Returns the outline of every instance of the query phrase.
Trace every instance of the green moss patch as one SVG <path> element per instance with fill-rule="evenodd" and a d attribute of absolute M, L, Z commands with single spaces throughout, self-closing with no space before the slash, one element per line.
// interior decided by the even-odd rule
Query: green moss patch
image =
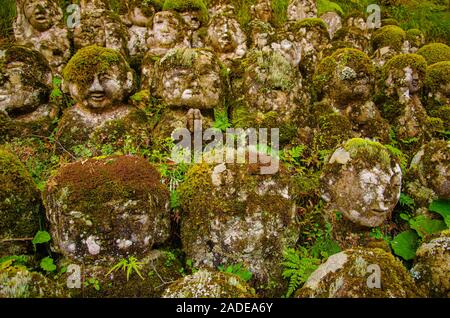
<path fill-rule="evenodd" d="M 417 51 L 417 55 L 418 54 L 424 57 L 428 64 L 429 65 L 435 64 L 435 63 L 443 61 L 450 61 L 450 47 L 442 43 L 432 43 L 424 46 Z"/>

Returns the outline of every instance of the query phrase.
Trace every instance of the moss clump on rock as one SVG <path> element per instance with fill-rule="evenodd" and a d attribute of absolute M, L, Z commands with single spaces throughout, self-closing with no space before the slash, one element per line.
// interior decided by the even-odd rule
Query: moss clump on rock
<path fill-rule="evenodd" d="M 351 80 L 358 77 L 358 74 L 362 73 L 370 78 L 374 77 L 374 68 L 368 56 L 363 52 L 359 50 L 350 48 L 344 48 L 336 51 L 330 56 L 323 59 L 318 66 L 313 78 L 314 89 L 319 96 L 334 89 L 334 84 L 333 77 L 338 76 L 340 80 Z"/>
<path fill-rule="evenodd" d="M 208 10 L 207 6 L 203 0 L 165 0 L 163 7 L 163 10 L 171 10 L 179 12 L 184 12 L 188 11 L 199 12 L 200 20 L 205 24 L 208 20 Z"/>
<path fill-rule="evenodd" d="M 398 26 L 392 25 L 387 25 L 374 32 L 372 36 L 372 46 L 374 50 L 385 47 L 389 47 L 395 50 L 400 50 L 403 44 L 406 39 L 406 32 Z"/>
<path fill-rule="evenodd" d="M 165 291 L 163 295 L 164 298 L 251 298 L 255 297 L 254 291 L 244 282 L 238 277 L 232 274 L 217 272 L 206 270 L 201 270 L 193 274 L 182 278 L 170 285 Z"/>
<path fill-rule="evenodd" d="M 417 55 L 418 54 L 424 57 L 428 65 L 431 65 L 439 62 L 446 61 L 450 61 L 450 47 L 445 44 L 441 43 L 433 43 L 425 45 L 417 51 Z"/>
<path fill-rule="evenodd" d="M 0 148 L 0 241 L 9 239 L 34 237 L 35 233 L 39 230 L 40 219 L 40 194 L 29 173 L 24 166 L 15 155 L 3 148 Z M 26 246 L 18 242 L 6 242 L 0 242 L 0 256 L 10 254 L 18 254 L 27 252 Z"/>
<path fill-rule="evenodd" d="M 55 175 L 48 182 L 43 195 L 55 248 L 61 253 L 71 259 L 101 263 L 106 263 L 112 258 L 118 258 L 128 255 L 142 256 L 149 252 L 154 244 L 164 243 L 169 236 L 168 191 L 166 187 L 160 183 L 160 176 L 156 169 L 143 158 L 132 156 L 114 156 L 103 158 L 95 158 L 66 165 L 60 168 Z"/>
<path fill-rule="evenodd" d="M 85 89 L 88 85 L 94 81 L 94 76 L 104 73 L 114 66 L 122 68 L 118 73 L 126 77 L 121 80 L 125 83 L 127 74 L 132 71 L 122 55 L 116 50 L 93 45 L 81 49 L 74 55 L 63 70 L 63 76 L 65 81 L 78 84 L 81 89 Z"/>
<path fill-rule="evenodd" d="M 422 46 L 425 41 L 425 36 L 423 32 L 421 30 L 417 29 L 408 29 L 406 33 L 406 40 L 408 40 L 412 46 L 418 47 Z"/>
<path fill-rule="evenodd" d="M 417 54 L 399 54 L 390 59 L 382 68 L 382 79 L 386 80 L 390 73 L 393 77 L 394 81 L 400 79 L 404 77 L 404 69 L 408 67 L 413 69 L 418 73 L 420 80 L 424 79 L 426 74 L 427 66 L 426 60 L 421 56 Z"/>
<path fill-rule="evenodd" d="M 314 272 L 311 275 L 305 284 L 295 295 L 299 298 L 386 298 L 397 297 L 401 298 L 424 297 L 422 291 L 417 288 L 412 278 L 402 263 L 391 254 L 381 249 L 375 248 L 372 249 L 358 248 L 344 251 L 329 257 L 327 261 L 323 264 Z M 377 274 L 376 269 L 368 270 L 371 264 L 378 264 L 379 270 L 380 288 L 376 287 L 377 278 L 372 278 Z M 374 286 L 368 284 L 373 282 Z"/>

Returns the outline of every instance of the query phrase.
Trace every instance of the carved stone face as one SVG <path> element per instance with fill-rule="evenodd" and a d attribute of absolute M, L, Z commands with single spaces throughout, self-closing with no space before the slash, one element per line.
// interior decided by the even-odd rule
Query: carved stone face
<path fill-rule="evenodd" d="M 219 104 L 222 97 L 224 84 L 220 74 L 220 67 L 218 61 L 211 52 L 188 49 L 171 50 L 158 64 L 155 79 L 157 95 L 162 98 L 165 103 L 170 106 L 178 106 L 201 109 L 210 109 Z M 187 58 L 191 60 L 190 65 L 183 65 L 182 59 Z"/>
<path fill-rule="evenodd" d="M 184 22 L 188 25 L 191 30 L 196 30 L 200 28 L 201 24 L 200 13 L 198 12 L 182 12 L 180 14 Z"/>
<path fill-rule="evenodd" d="M 322 180 L 324 186 L 323 197 L 330 205 L 331 209 L 342 213 L 346 218 L 359 225 L 369 227 L 373 227 L 381 225 L 390 215 L 397 202 L 400 195 L 401 181 L 401 170 L 398 164 L 389 161 L 384 163 L 382 157 L 386 156 L 387 151 L 383 149 L 384 155 L 367 157 L 362 154 L 355 155 L 342 148 L 338 148 L 331 157 Z M 367 145 L 366 147 L 374 148 L 374 146 Z"/>
<path fill-rule="evenodd" d="M 137 6 L 133 8 L 132 8 L 129 13 L 129 18 L 132 24 L 138 26 L 144 27 L 148 25 L 151 21 L 154 13 L 154 9 L 149 7 L 147 10 L 143 10 L 139 7 Z"/>
<path fill-rule="evenodd" d="M 113 66 L 105 72 L 95 74 L 93 79 L 90 84 L 86 88 L 82 88 L 75 83 L 69 83 L 69 90 L 73 98 L 87 108 L 95 112 L 100 112 L 111 108 L 123 102 L 129 91 L 129 87 L 133 80 L 133 76 L 131 72 L 127 74 L 127 79 L 124 83 L 123 75 L 117 66 Z"/>
<path fill-rule="evenodd" d="M 214 50 L 221 53 L 225 53 L 232 52 L 244 41 L 245 41 L 245 37 L 242 31 L 238 22 L 233 18 L 222 15 L 219 15 L 213 18 L 208 29 L 208 36 L 210 43 Z"/>
<path fill-rule="evenodd" d="M 31 25 L 37 30 L 42 32 L 47 30 L 53 25 L 54 21 L 54 16 L 58 14 L 58 9 L 52 1 L 46 0 L 37 0 L 33 1 L 28 1 L 24 6 L 24 12 L 25 16 Z"/>
<path fill-rule="evenodd" d="M 41 72 L 41 67 L 36 66 L 43 61 L 33 59 L 21 60 L 14 60 L 14 57 L 0 68 L 0 111 L 6 111 L 10 116 L 21 115 L 32 112 L 45 102 L 49 92 L 49 88 L 51 81 L 52 75 L 49 68 L 45 66 L 45 72 Z M 34 63 L 34 67 L 35 75 L 40 71 L 40 76 L 34 76 L 29 73 L 34 71 L 30 67 L 30 63 Z M 34 54 L 38 54 L 36 51 Z M 24 52 L 19 52 L 23 54 Z"/>
<path fill-rule="evenodd" d="M 180 24 L 179 20 L 175 17 L 173 13 L 168 11 L 163 11 L 155 14 L 153 21 L 153 30 L 152 28 L 153 38 L 155 43 L 163 46 L 167 46 L 174 45 L 177 41 L 180 30 Z"/>
<path fill-rule="evenodd" d="M 346 66 L 343 67 L 338 65 L 333 78 L 334 88 L 331 88 L 331 95 L 336 98 L 337 102 L 343 102 L 353 100 L 361 100 L 363 101 L 368 99 L 373 91 L 372 80 L 369 74 L 363 71 L 357 72 L 350 67 Z"/>
<path fill-rule="evenodd" d="M 308 0 L 291 0 L 288 6 L 287 12 L 288 20 L 292 21 L 305 19 L 306 18 L 313 18 L 317 16 L 317 12 L 316 1 Z"/>

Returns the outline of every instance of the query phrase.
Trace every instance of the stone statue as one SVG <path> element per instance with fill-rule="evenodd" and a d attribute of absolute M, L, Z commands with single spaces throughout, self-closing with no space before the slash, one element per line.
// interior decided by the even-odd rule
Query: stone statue
<path fill-rule="evenodd" d="M 290 0 L 287 10 L 287 17 L 289 21 L 294 21 L 301 20 L 307 18 L 313 18 L 317 17 L 317 6 L 315 0 Z"/>
<path fill-rule="evenodd" d="M 0 129 L 3 133 L 1 139 L 16 136 L 25 136 L 31 134 L 48 135 L 51 131 L 53 126 L 52 123 L 58 114 L 58 106 L 50 102 L 49 97 L 52 85 L 52 74 L 49 66 L 45 58 L 37 51 L 21 46 L 8 46 L 10 47 L 0 48 L 0 120 L 2 124 Z"/>
<path fill-rule="evenodd" d="M 68 36 L 68 32 L 63 22 L 63 14 L 57 0 L 37 0 L 29 1 L 19 0 L 17 3 L 17 18 L 14 24 L 14 33 L 17 44 L 26 46 L 37 50 L 42 53 L 47 60 L 54 74 L 60 74 L 63 68 L 70 58 L 70 44 Z"/>

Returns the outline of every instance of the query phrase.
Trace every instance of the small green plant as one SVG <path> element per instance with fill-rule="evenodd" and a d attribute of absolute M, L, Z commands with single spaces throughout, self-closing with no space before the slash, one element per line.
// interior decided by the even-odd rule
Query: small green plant
<path fill-rule="evenodd" d="M 429 209 L 431 211 L 440 214 L 445 220 L 433 219 L 429 218 L 423 215 L 420 215 L 413 217 L 405 213 L 400 213 L 400 218 L 408 222 L 409 226 L 412 229 L 399 233 L 391 242 L 391 246 L 395 254 L 408 261 L 414 259 L 416 255 L 416 251 L 422 240 L 427 236 L 441 231 L 445 229 L 449 228 L 449 217 L 450 213 L 449 209 L 450 207 L 449 200 L 435 200 L 430 204 Z M 405 201 L 409 203 L 409 200 Z"/>
<path fill-rule="evenodd" d="M 49 257 L 46 257 L 42 259 L 40 263 L 40 268 L 47 272 L 54 272 L 56 269 L 57 268 L 54 262 L 53 258 Z"/>
<path fill-rule="evenodd" d="M 229 119 L 227 110 L 221 111 L 215 110 L 214 114 L 215 120 L 213 124 L 213 128 L 219 129 L 220 131 L 224 132 L 227 130 L 226 129 L 231 127 L 231 124 Z"/>
<path fill-rule="evenodd" d="M 36 245 L 39 244 L 44 244 L 50 241 L 51 239 L 51 238 L 50 234 L 46 231 L 38 231 L 32 241 L 31 241 L 33 245 L 34 251 L 36 251 Z"/>
<path fill-rule="evenodd" d="M 304 247 L 300 246 L 298 250 L 292 248 L 288 248 L 283 251 L 283 256 L 284 260 L 282 264 L 285 268 L 282 275 L 285 279 L 289 279 L 289 284 L 287 294 L 286 292 L 286 297 L 290 297 L 309 277 L 317 268 L 321 261 L 316 258 L 310 257 L 308 250 Z"/>
<path fill-rule="evenodd" d="M 129 278 L 133 272 L 136 272 L 141 279 L 144 280 L 144 278 L 140 272 L 141 266 L 142 268 L 143 263 L 138 261 L 134 256 L 131 256 L 127 259 L 122 259 L 116 264 L 107 272 L 105 276 L 109 275 L 110 273 L 115 272 L 119 270 L 124 270 L 122 271 L 126 272 L 127 282 Z"/>
<path fill-rule="evenodd" d="M 222 265 L 218 266 L 219 271 L 226 273 L 230 273 L 235 275 L 239 277 L 244 281 L 246 282 L 251 280 L 253 275 L 252 272 L 239 263 L 239 264 L 230 265 L 228 266 Z"/>
<path fill-rule="evenodd" d="M 193 262 L 193 260 L 191 259 L 187 259 L 186 262 L 186 266 L 187 272 L 189 272 L 193 274 L 195 274 L 198 270 L 198 269 L 194 267 Z M 184 274 L 186 274 L 185 272 Z"/>
<path fill-rule="evenodd" d="M 90 286 L 97 291 L 101 290 L 100 289 L 100 285 L 99 280 L 98 280 L 94 278 L 88 278 L 84 283 L 84 287 L 88 287 Z"/>

